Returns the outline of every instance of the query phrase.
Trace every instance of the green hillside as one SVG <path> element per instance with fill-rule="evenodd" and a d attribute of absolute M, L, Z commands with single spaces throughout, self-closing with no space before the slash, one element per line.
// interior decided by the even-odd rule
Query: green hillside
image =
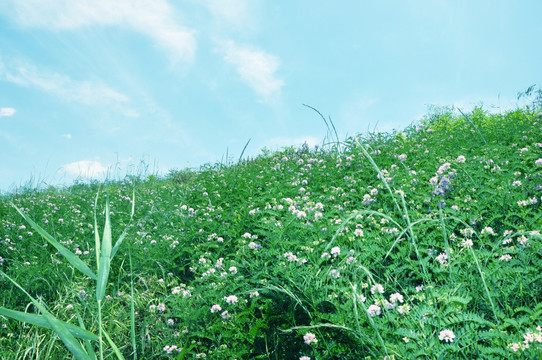
<path fill-rule="evenodd" d="M 164 178 L 130 178 L 117 182 L 79 184 L 66 188 L 23 191 L 0 198 L 0 270 L 5 274 L 0 281 L 0 359 L 49 359 L 86 358 L 167 359 L 475 359 L 542 359 L 542 210 L 542 113 L 531 107 L 496 115 L 478 107 L 466 115 L 444 109 L 399 132 L 369 134 L 323 145 L 319 149 L 290 148 L 229 165 L 208 165 L 197 171 L 174 171 Z M 59 338 L 53 330 L 16 321 L 27 314 L 41 314 L 24 290 L 50 315 L 26 317 L 27 322 L 39 322 L 67 333 Z M 15 208 L 19 209 L 55 239 L 47 241 Z M 89 332 L 70 335 L 66 322 Z M 110 206 L 111 245 L 107 231 L 106 206 Z M 71 258 L 87 265 L 90 273 L 82 274 L 83 265 L 70 263 Z M 122 244 L 114 245 L 126 229 Z M 99 227 L 99 243 L 95 236 L 95 226 Z"/>

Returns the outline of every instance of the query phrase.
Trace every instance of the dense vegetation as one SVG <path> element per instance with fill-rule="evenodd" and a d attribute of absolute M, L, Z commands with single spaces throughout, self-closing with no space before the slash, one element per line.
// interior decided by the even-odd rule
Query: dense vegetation
<path fill-rule="evenodd" d="M 14 208 L 21 210 L 92 269 L 97 269 L 94 213 L 102 232 L 106 206 L 110 206 L 113 243 L 127 229 L 126 237 L 112 261 L 109 278 L 101 306 L 102 326 L 119 351 L 104 340 L 104 358 L 148 359 L 187 358 L 231 359 L 485 359 L 542 358 L 542 210 L 542 116 L 537 108 L 527 107 L 499 115 L 477 108 L 465 115 L 444 109 L 399 132 L 370 134 L 327 145 L 322 149 L 290 148 L 231 165 L 215 164 L 196 171 L 177 171 L 164 178 L 127 178 L 121 182 L 79 184 L 68 188 L 18 192 L 0 198 L 0 270 L 5 274 L 1 280 L 0 307 L 24 312 L 40 313 L 17 283 L 60 320 L 99 333 L 95 287 L 96 281 L 81 273 Z M 71 356 L 54 331 L 0 316 L 0 359 L 59 359 Z M 80 340 L 89 354 L 99 348 L 94 340 Z"/>

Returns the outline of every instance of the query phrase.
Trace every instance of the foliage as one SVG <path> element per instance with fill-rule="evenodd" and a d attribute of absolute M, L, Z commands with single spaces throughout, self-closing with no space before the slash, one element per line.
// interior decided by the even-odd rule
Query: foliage
<path fill-rule="evenodd" d="M 99 258 L 93 219 L 98 184 L 17 193 L 0 198 L 0 268 L 6 275 L 1 281 L 0 308 L 17 310 L 0 314 L 0 359 L 63 358 L 68 353 L 50 330 L 28 324 L 38 322 L 41 307 L 72 329 L 84 323 L 92 334 L 101 327 L 124 357 L 147 359 L 177 358 L 248 359 L 401 359 L 540 358 L 542 351 L 542 274 L 542 210 L 542 119 L 534 106 L 497 115 L 478 107 L 468 114 L 440 108 L 401 132 L 362 134 L 339 142 L 332 122 L 324 117 L 332 144 L 325 149 L 289 148 L 225 166 L 220 164 L 204 166 L 198 171 L 172 171 L 168 177 L 143 180 L 128 178 L 123 182 L 103 184 L 117 227 L 111 228 L 113 239 L 125 235 L 123 245 L 114 248 L 107 285 L 103 282 L 102 325 L 98 326 L 95 306 L 89 305 L 101 295 L 90 290 L 97 282 L 77 271 L 77 266 L 66 261 L 70 253 L 91 269 L 96 268 Z M 26 224 L 10 202 L 56 240 L 68 252 L 41 240 L 37 231 Z M 113 347 L 104 348 L 104 357 L 115 355 Z M 26 316 L 27 324 L 9 319 Z M 15 284 L 33 296 L 35 304 Z"/>

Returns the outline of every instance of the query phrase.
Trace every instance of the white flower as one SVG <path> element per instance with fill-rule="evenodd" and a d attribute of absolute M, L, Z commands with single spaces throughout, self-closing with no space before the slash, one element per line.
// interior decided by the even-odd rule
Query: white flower
<path fill-rule="evenodd" d="M 336 256 L 340 255 L 341 251 L 339 247 L 337 246 L 338 247 L 333 247 L 331 250 L 331 255 L 333 255 L 333 257 L 338 257 Z"/>
<path fill-rule="evenodd" d="M 377 292 L 381 294 L 382 294 L 384 293 L 384 289 L 382 285 L 380 284 L 376 284 L 371 287 L 371 292 L 373 295 Z"/>
<path fill-rule="evenodd" d="M 214 313 L 222 310 L 221 306 L 217 304 L 216 304 L 212 306 L 210 311 L 212 312 L 210 313 Z"/>
<path fill-rule="evenodd" d="M 455 337 L 454 333 L 450 330 L 448 329 L 444 329 L 446 330 L 442 330 L 439 335 L 439 340 L 447 342 L 453 342 L 453 341 Z"/>
<path fill-rule="evenodd" d="M 238 300 L 237 296 L 233 295 L 229 295 L 231 296 L 224 297 L 224 300 L 230 305 L 232 305 L 238 302 Z"/>
<path fill-rule="evenodd" d="M 372 317 L 379 316 L 381 313 L 381 309 L 378 305 L 374 305 L 374 304 L 370 306 L 369 307 L 367 310 L 368 314 Z"/>

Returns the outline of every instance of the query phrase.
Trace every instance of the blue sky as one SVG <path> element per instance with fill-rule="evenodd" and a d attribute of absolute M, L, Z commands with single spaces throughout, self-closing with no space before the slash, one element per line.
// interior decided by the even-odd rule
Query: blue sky
<path fill-rule="evenodd" d="M 115 177 L 147 171 L 159 173 L 221 161 L 227 155 L 237 160 L 246 142 L 251 139 L 245 155 L 258 155 L 264 147 L 273 150 L 306 142 L 311 146 L 322 143 L 327 127 L 315 113 L 301 104 L 308 104 L 331 116 L 341 138 L 375 129 L 381 131 L 404 128 L 427 113 L 428 105 L 453 105 L 467 111 L 477 104 L 496 111 L 517 108 L 516 94 L 533 84 L 542 84 L 541 1 L 462 1 L 385 1 L 130 0 L 3 0 L 0 5 L 0 191 L 11 191 L 32 179 L 40 185 L 70 184 L 74 179 Z"/>

